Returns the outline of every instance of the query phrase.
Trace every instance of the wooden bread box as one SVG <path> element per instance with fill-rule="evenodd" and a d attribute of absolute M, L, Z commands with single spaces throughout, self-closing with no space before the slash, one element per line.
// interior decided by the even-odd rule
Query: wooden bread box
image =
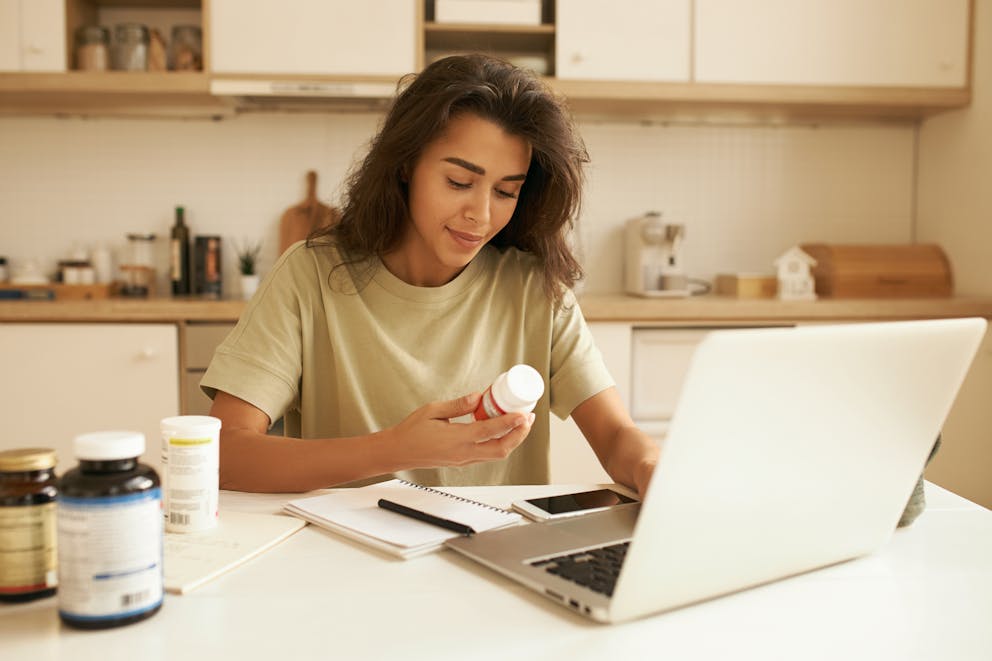
<path fill-rule="evenodd" d="M 953 292 L 953 281 L 950 263 L 942 248 L 935 244 L 886 245 L 882 244 L 834 244 L 813 243 L 800 245 L 801 249 L 817 262 L 811 269 L 815 280 L 815 290 L 818 296 L 833 298 L 913 298 L 950 297 Z"/>

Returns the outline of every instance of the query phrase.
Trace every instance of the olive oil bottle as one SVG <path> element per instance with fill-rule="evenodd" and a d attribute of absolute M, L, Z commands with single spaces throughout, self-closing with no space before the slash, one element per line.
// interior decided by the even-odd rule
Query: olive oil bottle
<path fill-rule="evenodd" d="M 173 297 L 191 294 L 190 261 L 190 244 L 189 229 L 184 220 L 184 207 L 178 205 L 175 209 L 175 222 L 171 230 L 170 255 L 170 276 Z"/>

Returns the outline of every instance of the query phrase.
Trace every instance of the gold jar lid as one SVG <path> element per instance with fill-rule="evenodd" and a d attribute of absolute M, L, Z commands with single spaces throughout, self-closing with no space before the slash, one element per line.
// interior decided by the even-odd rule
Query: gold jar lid
<path fill-rule="evenodd" d="M 53 468 L 56 463 L 56 455 L 54 450 L 46 448 L 23 448 L 10 450 L 0 451 L 0 471 L 11 472 L 21 472 L 43 470 Z"/>

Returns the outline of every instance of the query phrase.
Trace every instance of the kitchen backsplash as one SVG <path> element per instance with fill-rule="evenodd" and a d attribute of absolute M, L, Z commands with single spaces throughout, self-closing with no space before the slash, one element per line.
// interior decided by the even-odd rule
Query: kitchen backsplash
<path fill-rule="evenodd" d="M 374 114 L 254 114 L 216 122 L 203 120 L 0 118 L 0 253 L 16 266 L 21 259 L 36 258 L 48 273 L 77 246 L 90 249 L 101 243 L 122 250 L 128 232 L 153 232 L 159 236 L 156 253 L 163 286 L 167 239 L 175 205 L 184 205 L 192 234 L 220 234 L 224 239 L 224 282 L 235 282 L 235 244 L 263 240 L 260 268 L 264 275 L 277 257 L 279 218 L 286 208 L 304 199 L 304 171 L 317 170 L 321 200 L 337 203 L 342 182 L 354 159 L 362 154 L 381 117 Z M 684 264 L 690 276 L 709 279 L 721 271 L 770 272 L 772 259 L 799 241 L 902 242 L 914 239 L 914 154 L 917 128 L 911 124 L 650 124 L 584 121 L 580 125 L 592 159 L 581 221 L 581 247 L 587 272 L 586 291 L 604 293 L 622 290 L 622 227 L 626 220 L 650 210 L 662 211 L 666 220 L 685 224 Z"/>

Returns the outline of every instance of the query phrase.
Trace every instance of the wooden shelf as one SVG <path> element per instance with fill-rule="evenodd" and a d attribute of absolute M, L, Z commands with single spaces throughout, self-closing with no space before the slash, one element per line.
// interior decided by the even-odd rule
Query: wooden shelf
<path fill-rule="evenodd" d="M 202 72 L 85 72 L 71 71 L 64 73 L 0 73 L 0 113 L 9 115 L 40 114 L 79 114 L 177 116 L 213 116 L 231 113 L 231 107 L 209 93 L 209 75 Z"/>
<path fill-rule="evenodd" d="M 553 61 L 554 51 L 555 25 L 545 24 L 532 26 L 447 23 L 439 23 L 427 22 L 424 28 L 424 38 L 425 52 L 434 53 L 473 51 L 485 51 L 497 54 L 512 53 L 532 53 L 548 58 L 549 63 Z"/>
<path fill-rule="evenodd" d="M 556 27 L 552 24 L 526 25 L 486 24 L 464 23 L 448 23 L 426 22 L 424 25 L 426 34 L 437 33 L 495 34 L 544 35 L 542 36 L 554 35 Z"/>
<path fill-rule="evenodd" d="M 560 80 L 552 77 L 545 80 L 566 97 L 576 115 L 631 119 L 695 118 L 730 114 L 747 118 L 818 119 L 917 119 L 968 105 L 972 96 L 968 88 L 915 88 L 731 85 Z M 0 73 L 0 114 L 76 114 L 184 116 L 220 116 L 237 112 L 229 99 L 210 95 L 211 74 L 200 72 L 71 72 L 63 73 Z M 239 76 L 246 79 L 326 80 L 325 76 Z M 347 77 L 350 82 L 364 82 L 362 77 Z M 314 109 L 319 108 L 321 100 L 311 101 Z M 367 82 L 383 83 L 382 78 Z"/>
<path fill-rule="evenodd" d="M 125 93 L 138 95 L 149 93 L 206 93 L 209 89 L 209 75 L 202 72 L 137 72 L 115 71 L 96 72 L 82 71 L 70 71 L 63 73 L 8 73 L 0 74 L 0 92 L 47 92 L 86 93 Z"/>
<path fill-rule="evenodd" d="M 202 5 L 202 0 L 82 0 L 94 6 L 135 9 L 148 9 L 146 8 L 159 9 L 166 8 L 170 9 L 179 8 L 179 9 L 190 8 L 199 9 Z"/>

